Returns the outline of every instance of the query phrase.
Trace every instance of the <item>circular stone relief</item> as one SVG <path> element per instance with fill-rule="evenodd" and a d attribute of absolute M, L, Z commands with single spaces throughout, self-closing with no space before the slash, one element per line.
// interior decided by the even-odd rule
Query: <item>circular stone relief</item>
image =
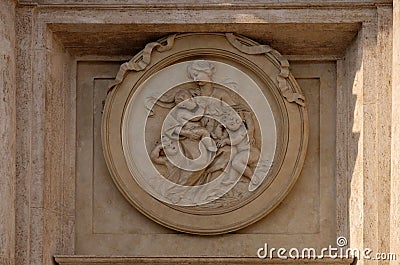
<path fill-rule="evenodd" d="M 230 34 L 199 34 L 173 35 L 154 43 L 150 43 L 130 61 L 122 65 L 108 94 L 103 117 L 103 148 L 108 167 L 115 183 L 126 199 L 141 212 L 153 220 L 167 227 L 184 232 L 199 234 L 219 234 L 237 230 L 257 221 L 273 210 L 290 190 L 301 171 L 307 145 L 308 125 L 305 103 L 301 90 L 289 71 L 289 63 L 277 51 L 248 39 Z"/>

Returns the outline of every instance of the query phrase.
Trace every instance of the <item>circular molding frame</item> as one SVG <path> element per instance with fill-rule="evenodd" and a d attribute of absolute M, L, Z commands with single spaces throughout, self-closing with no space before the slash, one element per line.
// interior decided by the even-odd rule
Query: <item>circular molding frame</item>
<path fill-rule="evenodd" d="M 289 192 L 300 174 L 306 154 L 308 139 L 308 117 L 306 109 L 305 99 L 299 86 L 289 71 L 289 63 L 280 53 L 266 45 L 261 45 L 250 39 L 230 33 L 188 33 L 186 34 L 176 34 L 149 44 L 128 62 L 122 65 L 114 83 L 109 90 L 103 114 L 102 131 L 103 150 L 108 167 L 114 182 L 127 201 L 145 215 L 160 224 L 172 229 L 193 234 L 211 235 L 231 232 L 245 227 L 261 219 L 273 210 Z M 260 184 L 243 199 L 225 207 L 215 208 L 184 206 L 179 206 L 164 202 L 151 195 L 137 180 L 136 174 L 142 174 L 138 167 L 133 169 L 124 147 L 127 141 L 123 139 L 124 121 L 133 108 L 137 108 L 141 100 L 136 99 L 135 104 L 131 103 L 140 91 L 146 90 L 146 82 L 169 67 L 177 67 L 199 59 L 212 61 L 219 65 L 229 65 L 244 72 L 261 90 L 268 103 L 275 122 L 276 133 L 275 152 L 268 173 Z"/>

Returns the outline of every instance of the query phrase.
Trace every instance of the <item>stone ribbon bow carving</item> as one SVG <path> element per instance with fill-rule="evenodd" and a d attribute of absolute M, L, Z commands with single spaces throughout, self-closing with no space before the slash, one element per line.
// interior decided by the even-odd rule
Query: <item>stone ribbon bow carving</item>
<path fill-rule="evenodd" d="M 154 42 L 148 43 L 145 47 L 142 52 L 142 56 L 138 58 L 135 56 L 129 61 L 121 65 L 114 82 L 110 87 L 108 91 L 109 92 L 117 85 L 121 83 L 125 76 L 128 71 L 142 71 L 148 66 L 151 61 L 151 55 L 153 50 L 155 49 L 160 52 L 168 51 L 173 47 L 176 34 L 167 37 L 166 44 L 164 45 L 158 42 Z"/>
<path fill-rule="evenodd" d="M 305 106 L 305 97 L 298 93 L 291 91 L 286 80 L 289 76 L 289 62 L 277 51 L 273 49 L 267 45 L 247 46 L 243 44 L 237 40 L 233 33 L 225 33 L 226 37 L 232 46 L 244 53 L 253 55 L 256 54 L 265 54 L 269 53 L 274 56 L 276 60 L 280 63 L 280 73 L 277 78 L 280 90 L 284 98 L 285 98 L 290 102 L 295 102 L 301 106 Z"/>

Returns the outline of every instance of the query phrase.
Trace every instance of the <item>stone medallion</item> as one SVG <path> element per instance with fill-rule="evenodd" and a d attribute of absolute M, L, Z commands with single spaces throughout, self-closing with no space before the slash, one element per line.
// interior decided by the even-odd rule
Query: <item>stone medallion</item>
<path fill-rule="evenodd" d="M 266 45 L 261 45 L 249 39 L 229 33 L 225 34 L 198 33 L 172 35 L 157 42 L 147 44 L 144 49 L 121 67 L 114 84 L 109 91 L 103 115 L 103 147 L 108 167 L 115 183 L 126 199 L 141 212 L 153 220 L 169 228 L 195 234 L 219 234 L 234 231 L 255 222 L 269 213 L 281 202 L 294 184 L 301 170 L 306 151 L 308 134 L 308 123 L 304 97 L 299 86 L 289 71 L 288 61 L 278 52 Z"/>

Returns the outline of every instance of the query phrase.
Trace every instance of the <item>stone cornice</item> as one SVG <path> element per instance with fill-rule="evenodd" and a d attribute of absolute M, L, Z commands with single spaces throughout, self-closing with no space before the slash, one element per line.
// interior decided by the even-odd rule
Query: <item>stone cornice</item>
<path fill-rule="evenodd" d="M 101 256 L 60 256 L 55 256 L 55 261 L 60 265 L 99 265 L 97 264 L 105 265 L 124 265 L 133 264 L 137 265 L 146 264 L 172 264 L 177 265 L 181 264 L 204 265 L 218 264 L 229 265 L 247 264 L 248 265 L 258 264 L 281 265 L 285 265 L 289 264 L 296 265 L 296 264 L 320 265 L 328 264 L 333 265 L 349 265 L 353 263 L 353 258 L 332 259 L 327 257 L 320 259 L 280 259 L 276 258 L 270 259 L 261 259 L 254 257 L 187 257 L 183 258 L 171 257 L 138 257 L 116 256 L 111 257 Z"/>

